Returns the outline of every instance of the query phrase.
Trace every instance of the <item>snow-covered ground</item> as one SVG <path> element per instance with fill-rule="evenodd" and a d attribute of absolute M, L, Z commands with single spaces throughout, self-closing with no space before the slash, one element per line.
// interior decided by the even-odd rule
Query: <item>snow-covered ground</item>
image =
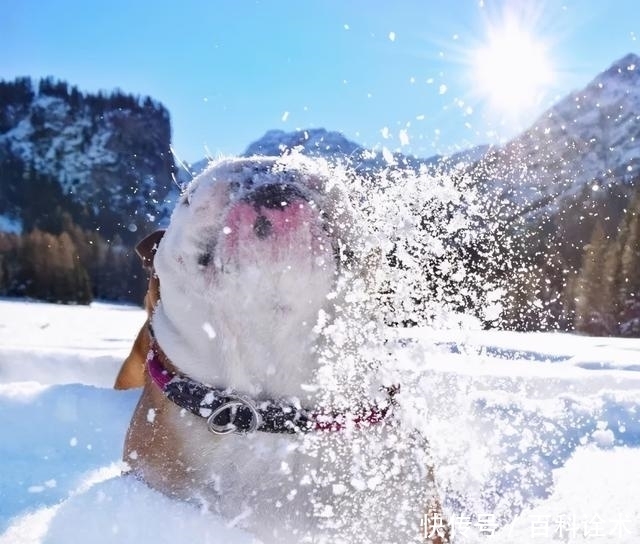
<path fill-rule="evenodd" d="M 412 330 L 398 331 L 394 349 L 400 367 L 415 384 L 406 390 L 422 392 L 416 401 L 425 431 L 429 433 L 450 516 L 461 542 L 536 544 L 545 542 L 637 544 L 640 540 L 640 340 L 589 338 L 560 334 L 525 334 L 466 330 L 442 331 Z M 109 387 L 145 316 L 141 309 L 104 303 L 79 308 L 0 299 L 0 544 L 18 543 L 125 542 L 148 543 L 249 543 L 255 540 L 230 524 L 187 504 L 174 502 L 119 474 L 121 445 L 139 392 L 116 392 Z"/>

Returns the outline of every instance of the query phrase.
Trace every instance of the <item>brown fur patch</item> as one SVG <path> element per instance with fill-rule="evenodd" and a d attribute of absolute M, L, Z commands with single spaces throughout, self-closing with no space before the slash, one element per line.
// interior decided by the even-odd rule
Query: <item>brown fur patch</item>
<path fill-rule="evenodd" d="M 148 317 L 138 333 L 131 350 L 120 369 L 115 381 L 114 388 L 120 390 L 141 387 L 145 384 L 145 364 L 150 345 L 149 323 L 154 309 L 160 297 L 159 282 L 153 268 L 153 259 L 159 242 L 164 234 L 164 230 L 159 230 L 144 238 L 135 248 L 142 261 L 143 266 L 150 274 L 148 289 L 144 300 L 144 304 Z"/>

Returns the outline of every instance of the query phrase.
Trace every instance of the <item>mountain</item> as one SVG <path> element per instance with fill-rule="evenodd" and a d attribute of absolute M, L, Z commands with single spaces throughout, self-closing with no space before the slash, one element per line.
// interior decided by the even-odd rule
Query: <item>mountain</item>
<path fill-rule="evenodd" d="M 277 156 L 288 150 L 297 148 L 306 154 L 312 155 L 336 157 L 351 156 L 364 150 L 361 146 L 347 139 L 342 133 L 320 128 L 316 129 L 300 130 L 288 133 L 281 130 L 270 130 L 262 137 L 248 146 L 244 154 L 245 156 L 260 155 L 266 155 Z"/>
<path fill-rule="evenodd" d="M 532 126 L 502 147 L 493 148 L 465 173 L 481 184 L 494 202 L 498 202 L 504 215 L 516 214 L 553 216 L 575 206 L 590 206 L 588 201 L 604 201 L 613 194 L 628 196 L 640 173 L 640 56 L 629 54 L 616 62 L 608 69 L 600 74 L 583 89 L 569 94 L 540 116 Z"/>
<path fill-rule="evenodd" d="M 568 95 L 543 114 L 531 127 L 502 147 L 490 149 L 486 155 L 459 175 L 462 179 L 471 180 L 484 196 L 487 216 L 495 218 L 505 249 L 515 256 L 509 275 L 511 321 L 520 328 L 561 327 L 600 335 L 619 334 L 640 335 L 640 288 L 636 279 L 640 258 L 640 57 L 629 53 L 596 77 L 585 88 Z"/>
<path fill-rule="evenodd" d="M 263 154 L 277 156 L 294 150 L 306 155 L 322 157 L 330 161 L 345 161 L 358 173 L 368 175 L 386 168 L 405 168 L 418 169 L 422 165 L 431 165 L 436 159 L 420 159 L 391 151 L 386 148 L 379 150 L 371 150 L 347 139 L 342 133 L 321 128 L 313 128 L 285 133 L 281 130 L 270 130 L 258 140 L 250 144 L 243 155 L 247 156 Z"/>
<path fill-rule="evenodd" d="M 448 157 L 417 158 L 383 148 L 367 149 L 337 132 L 316 128 L 287 132 L 274 129 L 249 145 L 244 154 L 280 155 L 295 150 L 309 155 L 347 162 L 359 175 L 375 177 L 396 170 L 421 170 L 450 176 L 463 189 L 468 187 L 479 194 L 486 205 L 477 229 L 488 231 L 482 247 L 458 248 L 476 269 L 503 276 L 509 292 L 504 299 L 512 315 L 506 320 L 518 328 L 560 327 L 570 329 L 577 323 L 588 323 L 583 330 L 607 335 L 625 327 L 640 331 L 640 303 L 629 271 L 640 266 L 640 86 L 640 57 L 631 53 L 594 78 L 584 89 L 569 94 L 540 116 L 531 127 L 501 147 L 480 146 Z M 74 260 L 72 251 L 59 267 L 82 278 L 83 271 L 74 269 L 78 261 L 87 269 L 94 296 L 138 298 L 124 280 L 119 283 L 111 271 L 116 255 L 131 256 L 136 239 L 167 219 L 179 188 L 208 165 L 207 159 L 175 170 L 169 149 L 171 128 L 168 111 L 154 100 L 121 93 L 86 95 L 65 83 L 47 78 L 36 84 L 25 77 L 12 82 L 0 82 L 0 294 L 30 293 L 29 275 L 12 263 L 21 262 L 27 244 L 18 238 L 36 228 L 48 235 L 33 234 L 31 256 L 51 248 L 91 248 Z M 588 285 L 606 285 L 609 294 L 592 303 L 601 309 L 588 308 Z M 132 274 L 144 277 L 129 261 L 118 265 Z M 491 264 L 486 261 L 498 251 L 502 256 Z M 73 239 L 51 239 L 66 233 Z"/>
<path fill-rule="evenodd" d="M 93 297 L 141 301 L 146 277 L 133 250 L 135 243 L 167 215 L 165 200 L 173 184 L 174 163 L 170 150 L 171 128 L 169 114 L 165 107 L 149 97 L 138 97 L 121 92 L 85 94 L 66 83 L 47 78 L 35 82 L 26 77 L 10 82 L 0 81 L 0 295 L 24 296 L 59 302 L 89 302 Z"/>
<path fill-rule="evenodd" d="M 640 173 L 640 57 L 630 54 L 615 63 L 582 90 L 570 94 L 542 115 L 532 127 L 502 147 L 482 146 L 447 157 L 416 158 L 386 149 L 366 149 L 338 132 L 317 128 L 287 132 L 273 129 L 248 146 L 244 155 L 262 154 L 277 155 L 296 149 L 304 153 L 332 159 L 346 159 L 360 172 L 378 171 L 384 168 L 438 168 L 451 171 L 470 164 L 463 172 L 481 186 L 491 202 L 500 202 L 502 215 L 516 214 L 533 215 L 544 213 L 548 217 L 584 198 L 605 200 L 612 191 L 620 191 L 626 196 Z M 0 158 L 2 166 L 0 213 L 5 228 L 15 228 L 19 221 L 22 205 L 16 181 L 8 179 L 7 172 L 20 169 L 55 180 L 64 196 L 83 208 L 83 213 L 97 218 L 107 212 L 118 215 L 117 226 L 108 228 L 121 234 L 140 228 L 149 218 L 167 215 L 163 201 L 175 185 L 171 179 L 175 168 L 169 151 L 170 131 L 169 114 L 163 106 L 149 98 L 138 98 L 120 93 L 112 95 L 85 95 L 67 84 L 48 78 L 37 84 L 23 77 L 15 82 L 0 82 Z M 177 172 L 177 183 L 184 183 L 207 165 L 206 159 Z"/>
<path fill-rule="evenodd" d="M 47 78 L 35 83 L 26 77 L 12 82 L 0 82 L 0 215 L 17 230 L 19 225 L 26 231 L 39 224 L 37 215 L 47 215 L 48 209 L 58 206 L 71 215 L 74 222 L 86 227 L 100 228 L 106 237 L 119 236 L 129 240 L 137 230 L 145 230 L 151 218 L 158 216 L 157 204 L 163 200 L 172 185 L 173 159 L 169 150 L 171 133 L 169 112 L 162 105 L 150 98 L 137 97 L 117 91 L 111 94 L 84 94 L 66 83 Z"/>

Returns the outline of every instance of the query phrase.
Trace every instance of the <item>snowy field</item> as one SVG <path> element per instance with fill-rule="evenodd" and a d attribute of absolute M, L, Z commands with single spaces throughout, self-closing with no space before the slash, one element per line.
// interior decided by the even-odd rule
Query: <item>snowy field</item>
<path fill-rule="evenodd" d="M 425 432 L 429 433 L 451 520 L 461 542 L 532 544 L 548 542 L 636 544 L 640 541 L 640 340 L 589 338 L 560 334 L 526 334 L 475 331 L 466 326 L 463 330 L 433 331 L 398 331 L 393 350 L 400 366 L 414 384 L 406 390 L 421 392 L 416 401 Z M 121 444 L 139 392 L 116 392 L 109 387 L 145 316 L 139 308 L 96 303 L 87 308 L 0 300 L 0 544 L 98 542 L 247 544 L 256 541 L 232 525 L 187 504 L 173 502 L 126 477 L 119 477 Z"/>

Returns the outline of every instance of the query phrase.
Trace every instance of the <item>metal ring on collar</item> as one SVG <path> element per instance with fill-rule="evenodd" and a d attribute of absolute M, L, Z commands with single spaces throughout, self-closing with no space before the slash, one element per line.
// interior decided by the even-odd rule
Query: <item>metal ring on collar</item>
<path fill-rule="evenodd" d="M 256 408 L 251 401 L 240 397 L 229 397 L 230 399 L 215 409 L 207 419 L 207 426 L 210 432 L 216 435 L 227 435 L 235 432 L 241 434 L 255 432 L 261 423 L 261 417 Z M 248 429 L 242 429 L 235 425 L 233 421 L 236 411 L 235 409 L 242 406 L 249 408 L 252 417 Z M 222 425 L 216 423 L 216 418 L 226 410 L 230 410 L 229 419 L 229 423 Z"/>

